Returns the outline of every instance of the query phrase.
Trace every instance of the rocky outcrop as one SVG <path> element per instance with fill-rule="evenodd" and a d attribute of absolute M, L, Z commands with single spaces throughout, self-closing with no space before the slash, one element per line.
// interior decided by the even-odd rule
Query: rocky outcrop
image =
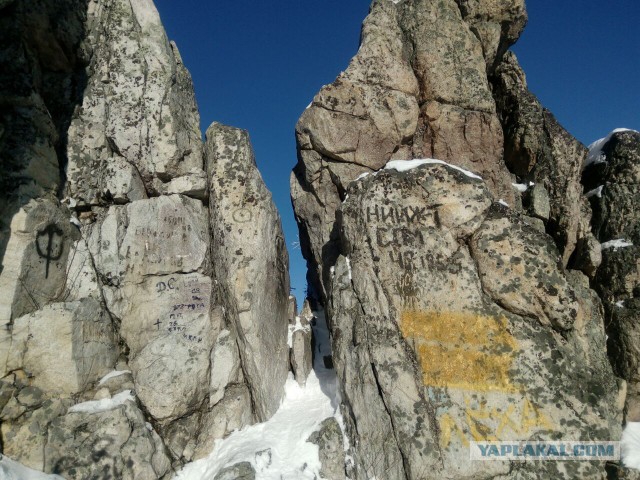
<path fill-rule="evenodd" d="M 280 404 L 288 371 L 288 346 L 283 340 L 287 338 L 289 299 L 288 256 L 278 212 L 258 171 L 247 132 L 215 123 L 207 129 L 206 161 L 210 190 L 209 202 L 213 228 L 211 257 L 215 274 L 225 293 L 224 298 L 232 300 L 225 303 L 227 311 L 234 317 L 233 324 L 244 371 L 252 392 L 252 399 L 258 418 L 261 422 L 273 415 Z"/>
<path fill-rule="evenodd" d="M 333 357 L 343 390 L 343 410 L 356 464 L 356 478 L 473 478 L 487 477 L 520 478 L 522 474 L 566 478 L 589 478 L 604 474 L 602 465 L 588 462 L 524 464 L 516 472 L 508 462 L 474 462 L 469 460 L 469 441 L 570 438 L 608 439 L 620 437 L 619 389 L 605 354 L 605 337 L 599 301 L 589 288 L 587 278 L 579 272 L 565 272 L 559 265 L 559 253 L 550 237 L 529 226 L 519 215 L 493 200 L 487 186 L 477 176 L 440 164 L 428 164 L 403 173 L 389 168 L 351 184 L 339 215 L 339 235 L 341 250 L 329 288 L 329 314 L 333 336 Z M 393 164 L 401 171 L 402 161 Z"/>
<path fill-rule="evenodd" d="M 300 119 L 296 128 L 299 160 L 291 179 L 292 198 L 301 232 L 303 253 L 309 264 L 309 279 L 318 296 L 323 297 L 327 273 L 325 266 L 334 263 L 336 255 L 335 213 L 344 197 L 347 185 L 361 174 L 379 169 L 391 159 L 439 158 L 476 171 L 486 179 L 492 192 L 512 205 L 516 202 L 510 175 L 503 162 L 503 134 L 487 74 L 487 64 L 498 63 L 505 48 L 516 40 L 527 19 L 522 3 L 493 9 L 485 2 L 469 2 L 416 0 L 401 2 L 375 1 L 363 26 L 360 48 L 348 67 L 333 84 L 323 87 Z"/>
<path fill-rule="evenodd" d="M 498 65 L 492 79 L 493 91 L 504 132 L 505 144 L 504 161 L 511 172 L 515 174 L 523 190 L 523 205 L 525 212 L 543 221 L 547 232 L 552 235 L 562 255 L 563 264 L 578 268 L 592 276 L 600 262 L 599 249 L 590 228 L 591 211 L 582 191 L 581 178 L 582 168 L 587 152 L 586 148 L 566 131 L 527 88 L 526 78 L 514 54 L 509 51 Z"/>
<path fill-rule="evenodd" d="M 594 161 L 586 167 L 583 178 L 593 209 L 593 231 L 602 244 L 602 263 L 594 279 L 594 285 L 601 297 L 605 308 L 605 321 L 608 337 L 608 351 L 615 373 L 628 382 L 627 421 L 640 422 L 640 205 L 640 133 L 631 131 L 620 131 L 601 141 L 601 145 L 596 145 L 590 155 Z"/>
<path fill-rule="evenodd" d="M 210 129 L 205 157 L 191 80 L 174 45 L 168 41 L 152 1 L 99 0 L 89 1 L 2 2 L 2 63 L 10 68 L 2 71 L 0 145 L 3 167 L 0 207 L 0 427 L 2 452 L 29 467 L 72 478 L 168 478 L 183 462 L 208 455 L 217 439 L 276 412 L 290 365 L 287 341 L 288 263 L 279 217 L 257 170 L 246 133 L 216 124 Z"/>
<path fill-rule="evenodd" d="M 476 172 L 485 179 L 492 194 L 518 210 L 523 205 L 528 214 L 542 221 L 563 255 L 563 262 L 592 275 L 600 262 L 597 245 L 589 227 L 590 209 L 582 194 L 579 174 L 587 150 L 562 128 L 527 89 L 525 77 L 514 55 L 506 50 L 517 40 L 528 19 L 523 1 L 451 0 L 436 2 L 421 0 L 394 2 L 374 1 L 362 30 L 360 48 L 346 70 L 333 83 L 322 88 L 299 120 L 296 130 L 299 158 L 291 179 L 292 198 L 301 234 L 302 251 L 309 265 L 308 279 L 317 297 L 324 300 L 328 271 L 336 257 L 335 213 L 344 197 L 348 184 L 362 174 L 380 169 L 391 159 L 437 158 Z M 535 198 L 526 191 L 531 182 L 537 185 Z M 537 207 L 548 198 L 547 209 Z"/>
<path fill-rule="evenodd" d="M 202 146 L 198 114 L 190 76 L 185 68 L 175 45 L 169 43 L 152 0 L 133 2 L 126 0 L 88 2 L 86 31 L 81 54 L 87 59 L 87 83 L 82 96 L 82 103 L 74 113 L 68 132 L 68 157 L 66 193 L 79 205 L 85 206 L 141 200 L 151 195 L 181 193 L 202 198 L 206 190 L 202 159 Z"/>
<path fill-rule="evenodd" d="M 308 441 L 318 446 L 319 452 L 319 458 L 322 465 L 320 472 L 322 478 L 334 480 L 345 480 L 345 471 L 343 445 L 343 436 L 342 431 L 338 423 L 333 416 L 323 421 L 319 430 L 315 432 L 309 437 Z"/>
<path fill-rule="evenodd" d="M 308 300 L 305 300 L 302 311 L 290 320 L 289 331 L 290 349 L 290 359 L 293 373 L 298 384 L 302 386 L 306 385 L 306 380 L 313 368 L 313 341 L 312 328 L 311 324 L 315 319 Z"/>

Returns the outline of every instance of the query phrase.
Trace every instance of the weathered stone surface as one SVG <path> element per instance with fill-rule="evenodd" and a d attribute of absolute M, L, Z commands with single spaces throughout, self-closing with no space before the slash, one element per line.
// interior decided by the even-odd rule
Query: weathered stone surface
<path fill-rule="evenodd" d="M 253 161 L 233 172 L 233 155 L 215 160 L 205 174 L 199 120 L 191 80 L 175 45 L 168 41 L 152 1 L 104 0 L 35 0 L 31 2 L 2 2 L 0 24 L 0 153 L 2 160 L 0 185 L 0 446 L 19 460 L 39 468 L 55 469 L 68 478 L 163 478 L 174 465 L 209 453 L 215 440 L 258 419 L 266 419 L 278 408 L 288 370 L 287 327 L 288 265 L 279 218 Z M 225 200 L 215 199 L 214 205 L 232 205 L 258 220 L 235 230 L 224 247 L 211 240 L 210 228 L 224 235 L 233 222 L 223 210 L 212 216 L 202 201 L 208 201 L 210 182 Z M 94 414 L 64 413 L 75 401 L 109 401 L 127 390 L 135 391 L 139 408 L 132 403 Z M 240 157 L 251 160 L 246 139 L 232 136 L 219 139 L 220 152 L 237 151 Z M 124 373 L 99 382 L 102 376 L 115 368 Z M 246 181 L 238 198 L 226 193 Z"/>
<path fill-rule="evenodd" d="M 163 477 L 170 472 L 171 465 L 160 438 L 150 425 L 146 424 L 144 415 L 133 402 L 127 401 L 113 409 L 95 413 L 70 413 L 54 421 L 48 430 L 47 442 L 44 451 L 46 472 L 59 474 L 66 478 L 114 478 L 132 480 L 142 479 L 155 480 Z"/>
<path fill-rule="evenodd" d="M 87 205 L 138 200 L 156 191 L 157 182 L 166 183 L 195 171 L 202 171 L 202 145 L 199 129 L 199 117 L 195 103 L 192 83 L 175 46 L 169 43 L 154 5 L 150 0 L 132 3 L 125 0 L 112 0 L 88 3 L 85 39 L 83 46 L 87 57 L 87 81 L 80 108 L 74 113 L 68 132 L 67 195 Z M 171 185 L 165 193 L 194 193 L 191 186 L 177 182 Z"/>
<path fill-rule="evenodd" d="M 212 245 L 211 256 L 215 277 L 225 293 L 223 297 L 228 316 L 237 336 L 240 356 L 258 420 L 263 421 L 275 413 L 283 396 L 289 365 L 287 339 L 289 286 L 287 253 L 278 212 L 257 168 L 247 132 L 215 123 L 208 128 L 205 156 L 210 190 L 210 206 Z"/>
<path fill-rule="evenodd" d="M 219 402 L 209 411 L 203 414 L 200 424 L 200 433 L 198 437 L 194 458 L 196 459 L 205 457 L 210 454 L 213 449 L 216 440 L 224 438 L 235 430 L 239 430 L 246 426 L 250 425 L 255 421 L 252 414 L 251 397 L 248 388 L 244 385 L 232 385 L 227 388 L 223 399 Z"/>
<path fill-rule="evenodd" d="M 614 134 L 602 149 L 606 162 L 589 166 L 584 173 L 585 189 L 592 190 L 602 185 L 601 193 L 590 197 L 594 213 L 592 222 L 594 233 L 603 244 L 602 253 L 602 263 L 595 277 L 595 287 L 603 301 L 605 309 L 605 323 L 609 338 L 607 343 L 608 351 L 615 372 L 630 383 L 627 401 L 627 415 L 637 416 L 636 421 L 640 420 L 638 413 L 640 406 L 640 132 L 621 132 Z M 605 244 L 612 240 L 625 240 L 622 247 Z"/>
<path fill-rule="evenodd" d="M 7 241 L 2 261 L 3 267 L 0 276 L 0 288 L 3 293 L 0 299 L 0 322 L 4 325 L 10 324 L 14 319 L 34 311 L 49 302 L 63 300 L 64 289 L 67 278 L 66 267 L 73 243 L 81 237 L 77 228 L 70 223 L 70 213 L 54 199 L 49 197 L 30 201 L 11 217 L 7 235 Z"/>
<path fill-rule="evenodd" d="M 310 309 L 308 301 L 305 301 L 301 315 L 295 317 L 294 321 L 290 326 L 291 347 L 290 358 L 292 369 L 296 380 L 300 386 L 305 386 L 307 378 L 313 367 L 313 360 L 312 331 L 310 321 L 314 318 Z"/>
<path fill-rule="evenodd" d="M 343 386 L 343 408 L 356 466 L 356 478 L 420 478 L 427 472 L 436 478 L 547 476 L 579 479 L 603 474 L 603 465 L 586 462 L 552 462 L 524 465 L 516 472 L 507 463 L 468 461 L 468 444 L 474 440 L 511 440 L 525 438 L 620 438 L 618 388 L 604 353 L 604 329 L 597 298 L 588 288 L 585 276 L 567 275 L 558 264 L 560 256 L 550 237 L 536 231 L 506 207 L 494 202 L 485 184 L 443 165 L 427 165 L 402 174 L 389 169 L 352 184 L 340 213 L 341 255 L 336 263 L 328 303 L 336 370 Z"/>
<path fill-rule="evenodd" d="M 102 219 L 89 226 L 89 247 L 95 262 L 109 310 L 120 322 L 120 333 L 129 348 L 129 362 L 135 381 L 136 391 L 143 404 L 156 419 L 166 421 L 183 416 L 197 409 L 209 392 L 209 368 L 211 351 L 221 325 L 222 310 L 212 302 L 212 285 L 210 277 L 198 272 L 203 269 L 208 251 L 208 224 L 202 203 L 178 194 L 133 202 L 127 205 L 110 207 Z"/>
<path fill-rule="evenodd" d="M 302 115 L 296 128 L 299 160 L 291 178 L 292 197 L 300 232 L 303 254 L 309 263 L 309 281 L 318 297 L 324 297 L 323 285 L 329 275 L 323 265 L 333 265 L 336 257 L 335 213 L 344 197 L 347 185 L 361 174 L 379 169 L 392 159 L 439 158 L 475 171 L 486 179 L 492 193 L 513 205 L 515 201 L 510 175 L 503 162 L 503 133 L 489 85 L 486 62 L 493 63 L 507 46 L 517 39 L 526 19 L 523 2 L 470 2 L 414 0 L 401 2 L 375 1 L 363 26 L 360 48 L 348 67 L 335 82 L 322 88 Z M 476 25 L 476 36 L 470 29 L 470 25 Z M 487 59 L 482 55 L 484 42 Z"/>
<path fill-rule="evenodd" d="M 111 320 L 96 300 L 89 298 L 81 301 L 69 303 L 51 304 L 29 315 L 21 317 L 14 322 L 11 338 L 11 347 L 7 354 L 7 361 L 2 376 L 11 371 L 21 369 L 28 373 L 32 385 L 46 392 L 51 396 L 65 394 L 69 395 L 82 392 L 112 369 L 117 359 L 118 348 Z"/>
<path fill-rule="evenodd" d="M 255 471 L 252 466 L 249 462 L 242 462 L 226 468 L 220 471 L 213 480 L 255 480 Z"/>
<path fill-rule="evenodd" d="M 568 133 L 555 119 L 549 111 L 543 108 L 535 96 L 528 90 L 525 76 L 513 52 L 508 52 L 498 66 L 492 79 L 493 91 L 504 132 L 505 142 L 504 160 L 508 168 L 524 182 L 533 181 L 537 189 L 544 188 L 548 195 L 549 215 L 547 221 L 546 210 L 538 212 L 537 202 L 530 202 L 530 214 L 546 220 L 546 230 L 554 239 L 561 252 L 564 265 L 568 265 L 577 246 L 583 246 L 591 242 L 593 237 L 589 223 L 591 214 L 589 206 L 582 193 L 581 176 L 582 166 L 587 152 L 585 147 Z M 593 266 L 586 265 L 584 270 L 593 272 Z"/>
<path fill-rule="evenodd" d="M 469 24 L 471 31 L 480 39 L 488 71 L 492 71 L 510 46 L 517 41 L 525 26 L 528 19 L 524 0 L 456 0 L 459 6 L 464 19 Z"/>
<path fill-rule="evenodd" d="M 25 408 L 18 418 L 10 418 L 5 414 L 7 409 L 3 410 L 1 430 L 2 436 L 5 441 L 3 445 L 3 453 L 15 459 L 19 459 L 21 463 L 31 468 L 41 471 L 45 469 L 45 450 L 48 428 L 55 419 L 65 414 L 72 401 L 68 400 L 51 399 L 45 401 L 36 408 L 28 410 Z M 16 399 L 17 404 L 20 401 Z"/>
<path fill-rule="evenodd" d="M 236 340 L 229 330 L 222 330 L 218 336 L 215 347 L 212 351 L 209 405 L 215 406 L 225 395 L 225 387 L 231 383 L 240 383 L 242 375 L 240 359 Z"/>
<path fill-rule="evenodd" d="M 345 473 L 344 456 L 343 435 L 339 425 L 334 417 L 330 417 L 323 422 L 319 431 L 313 433 L 308 440 L 311 443 L 318 445 L 319 451 L 319 456 L 322 466 L 320 473 L 323 478 L 334 480 L 343 480 L 346 478 Z"/>

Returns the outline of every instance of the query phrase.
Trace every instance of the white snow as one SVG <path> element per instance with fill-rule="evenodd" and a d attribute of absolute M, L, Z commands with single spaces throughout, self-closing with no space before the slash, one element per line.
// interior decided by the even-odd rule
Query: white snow
<path fill-rule="evenodd" d="M 636 469 L 640 469 L 640 422 L 629 422 L 624 430 L 621 441 L 621 454 L 622 460 L 625 466 Z"/>
<path fill-rule="evenodd" d="M 601 245 L 601 249 L 604 250 L 612 248 L 616 251 L 620 248 L 630 247 L 634 244 L 623 239 L 614 239 L 616 240 L 612 240 L 602 243 Z"/>
<path fill-rule="evenodd" d="M 118 406 L 123 404 L 127 401 L 133 401 L 135 400 L 131 390 L 126 390 L 115 395 L 111 398 L 107 398 L 99 400 L 83 402 L 75 405 L 69 408 L 68 413 L 88 413 L 92 414 L 114 409 Z"/>
<path fill-rule="evenodd" d="M 102 385 L 110 379 L 113 378 L 126 374 L 131 373 L 131 371 L 129 370 L 117 371 L 119 370 L 114 370 L 104 375 L 106 376 L 102 377 L 98 383 L 98 386 Z"/>
<path fill-rule="evenodd" d="M 7 457 L 0 454 L 0 479 L 5 480 L 64 480 L 64 478 L 58 475 L 47 474 L 31 469 Z"/>
<path fill-rule="evenodd" d="M 512 185 L 518 192 L 523 193 L 530 187 L 526 184 L 512 183 Z"/>
<path fill-rule="evenodd" d="M 75 215 L 74 215 L 70 217 L 70 223 L 79 228 L 82 228 L 82 225 L 79 220 Z"/>
<path fill-rule="evenodd" d="M 348 270 L 349 280 L 352 281 L 352 274 L 351 263 L 349 257 L 345 257 Z"/>
<path fill-rule="evenodd" d="M 483 178 L 469 171 L 443 161 L 436 159 L 415 159 L 413 160 L 394 160 L 390 161 L 385 165 L 384 169 L 394 169 L 400 172 L 407 171 L 425 164 L 439 164 L 444 165 L 461 172 L 470 178 L 482 180 Z"/>
<path fill-rule="evenodd" d="M 615 306 L 619 308 L 624 308 L 624 300 L 620 300 L 615 303 Z"/>
<path fill-rule="evenodd" d="M 310 331 L 311 327 L 307 325 L 303 326 L 301 322 L 300 316 L 296 316 L 294 325 L 289 325 L 288 334 L 288 345 L 290 349 L 292 347 L 293 333 L 296 331 Z"/>
<path fill-rule="evenodd" d="M 589 151 L 585 161 L 583 165 L 583 169 L 592 164 L 602 163 L 606 162 L 606 157 L 602 150 L 605 145 L 610 141 L 612 136 L 617 133 L 625 132 L 630 131 L 636 131 L 631 129 L 623 128 L 615 129 L 605 137 L 598 140 L 594 142 L 588 147 Z"/>
<path fill-rule="evenodd" d="M 234 432 L 225 439 L 217 441 L 211 454 L 205 458 L 186 465 L 175 475 L 174 480 L 200 480 L 206 478 L 213 478 L 223 468 L 244 461 L 250 462 L 256 471 L 256 480 L 310 480 L 320 478 L 320 463 L 317 446 L 306 441 L 313 432 L 318 430 L 324 419 L 334 416 L 341 425 L 343 420 L 339 415 L 339 405 L 340 401 L 335 371 L 324 368 L 323 357 L 330 354 L 330 339 L 323 312 L 314 312 L 316 319 L 313 326 L 315 343 L 314 369 L 310 374 L 304 387 L 300 387 L 290 374 L 285 386 L 285 398 L 276 414 L 266 422 L 248 427 Z"/>
<path fill-rule="evenodd" d="M 499 198 L 498 203 L 506 207 L 509 207 L 508 203 L 502 199 L 500 199 Z"/>
<path fill-rule="evenodd" d="M 358 181 L 365 178 L 371 174 L 371 172 L 365 172 L 361 174 L 354 180 L 357 181 Z"/>
<path fill-rule="evenodd" d="M 588 198 L 595 196 L 596 196 L 599 198 L 603 197 L 602 196 L 602 192 L 604 185 L 602 185 L 586 193 L 585 196 Z"/>

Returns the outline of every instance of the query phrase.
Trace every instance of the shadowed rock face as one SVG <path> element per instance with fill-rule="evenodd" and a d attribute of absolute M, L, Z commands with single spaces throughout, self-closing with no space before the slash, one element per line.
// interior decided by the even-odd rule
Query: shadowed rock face
<path fill-rule="evenodd" d="M 640 134 L 636 132 L 621 132 L 613 135 L 603 147 L 604 162 L 590 165 L 584 172 L 585 189 L 591 191 L 602 186 L 599 194 L 590 197 L 594 213 L 592 223 L 594 232 L 603 245 L 602 256 L 603 260 L 594 280 L 594 286 L 602 298 L 605 309 L 605 323 L 609 337 L 607 345 L 615 372 L 628 382 L 629 392 L 627 400 L 627 421 L 640 422 L 640 198 Z M 605 243 L 613 240 L 624 240 L 624 247 L 609 246 Z"/>
<path fill-rule="evenodd" d="M 185 461 L 208 455 L 216 440 L 255 421 L 268 419 L 279 406 L 289 366 L 287 341 L 288 263 L 279 217 L 255 165 L 247 135 L 216 124 L 208 135 L 206 164 L 191 80 L 175 46 L 168 41 L 151 0 L 0 2 L 2 78 L 0 97 L 0 153 L 2 161 L 0 208 L 0 440 L 3 453 L 35 469 L 58 473 L 66 478 L 165 479 Z M 119 374 L 100 381 L 115 369 Z M 68 409 L 89 400 L 81 409 Z"/>
<path fill-rule="evenodd" d="M 605 337 L 599 301 L 582 273 L 559 268 L 559 254 L 550 237 L 532 228 L 516 213 L 493 201 L 486 185 L 444 165 L 428 165 L 403 173 L 387 169 L 350 185 L 347 198 L 338 214 L 341 251 L 329 284 L 328 310 L 333 335 L 334 361 L 343 389 L 343 407 L 356 465 L 356 478 L 448 478 L 532 475 L 585 478 L 602 474 L 603 466 L 586 462 L 527 464 L 516 474 L 508 463 L 469 461 L 469 441 L 502 441 L 529 438 L 619 438 L 621 421 L 617 384 L 605 355 Z"/>

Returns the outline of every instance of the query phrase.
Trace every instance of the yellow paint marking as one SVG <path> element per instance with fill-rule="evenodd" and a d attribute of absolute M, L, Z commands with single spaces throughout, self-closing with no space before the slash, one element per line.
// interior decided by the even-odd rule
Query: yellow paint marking
<path fill-rule="evenodd" d="M 507 320 L 503 317 L 495 318 L 471 313 L 451 312 L 428 312 L 406 311 L 401 316 L 400 328 L 404 337 L 414 343 L 422 368 L 424 385 L 476 391 L 491 391 L 518 392 L 523 390 L 512 382 L 509 372 L 516 356 L 518 344 L 514 337 L 507 331 Z"/>
<path fill-rule="evenodd" d="M 443 413 L 438 420 L 440 431 L 440 442 L 441 448 L 446 448 L 457 438 L 464 447 L 468 447 L 470 440 L 478 442 L 483 441 L 498 441 L 529 438 L 534 432 L 542 430 L 555 430 L 549 418 L 525 397 L 519 407 L 513 404 L 508 407 L 506 411 L 499 411 L 495 408 L 489 409 L 485 403 L 473 407 L 469 399 L 465 399 L 466 406 L 463 416 L 457 420 L 449 413 Z M 461 427 L 460 423 L 465 423 L 469 434 L 465 434 L 465 430 Z"/>

